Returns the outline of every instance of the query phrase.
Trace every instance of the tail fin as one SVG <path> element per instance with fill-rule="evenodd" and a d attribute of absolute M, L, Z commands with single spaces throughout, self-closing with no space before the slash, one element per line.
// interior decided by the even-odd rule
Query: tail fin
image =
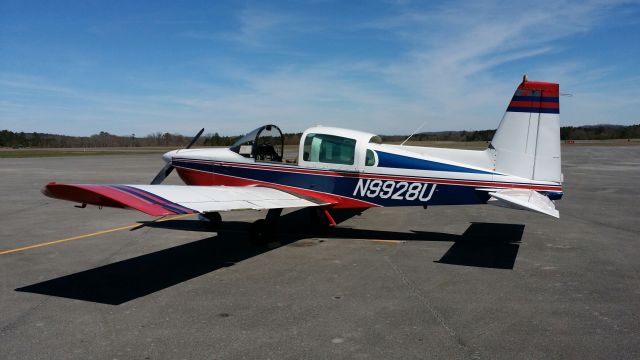
<path fill-rule="evenodd" d="M 494 153 L 496 171 L 535 180 L 562 182 L 560 142 L 559 105 L 559 84 L 553 83 L 528 81 L 525 74 L 522 83 L 518 87 L 511 101 L 491 142 L 491 147 Z"/>

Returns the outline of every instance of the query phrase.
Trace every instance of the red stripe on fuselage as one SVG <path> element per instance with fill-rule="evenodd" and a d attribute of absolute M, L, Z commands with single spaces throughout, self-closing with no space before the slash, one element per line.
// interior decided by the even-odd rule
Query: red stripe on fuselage
<path fill-rule="evenodd" d="M 239 167 L 255 169 L 276 171 L 283 172 L 298 173 L 319 175 L 326 176 L 356 177 L 358 177 L 359 173 L 341 172 L 330 170 L 317 170 L 283 165 L 281 166 L 272 166 L 256 164 L 242 163 L 236 163 L 222 162 L 209 160 L 187 159 L 179 159 L 178 161 L 198 163 L 210 165 L 214 165 L 232 167 Z M 215 173 L 216 176 L 219 173 Z"/>
<path fill-rule="evenodd" d="M 557 186 L 548 186 L 524 184 L 501 183 L 477 181 L 455 180 L 432 178 L 416 178 L 388 175 L 382 175 L 384 176 L 369 174 L 363 174 L 362 178 L 367 179 L 372 179 L 395 180 L 402 181 L 421 182 L 439 184 L 485 187 L 498 188 L 518 188 L 542 191 L 562 191 L 562 188 Z"/>
<path fill-rule="evenodd" d="M 376 179 L 406 181 L 456 185 L 498 188 L 518 188 L 535 190 L 540 191 L 547 191 L 562 192 L 562 187 L 558 185 L 537 185 L 522 183 L 513 183 L 472 180 L 460 180 L 436 178 L 418 177 L 410 177 L 406 176 L 363 173 L 338 172 L 329 170 L 325 171 L 319 170 L 305 169 L 288 166 L 268 166 L 257 164 L 233 163 L 226 163 L 215 161 L 199 160 L 181 159 L 180 161 L 224 166 L 231 167 L 249 168 L 262 170 L 294 173 L 311 174 L 334 177 L 352 177 L 366 179 Z M 189 182 L 184 178 L 185 183 L 195 185 L 217 185 L 215 178 L 221 175 L 220 174 L 206 172 L 212 179 L 204 179 L 200 177 L 192 180 L 199 182 Z"/>

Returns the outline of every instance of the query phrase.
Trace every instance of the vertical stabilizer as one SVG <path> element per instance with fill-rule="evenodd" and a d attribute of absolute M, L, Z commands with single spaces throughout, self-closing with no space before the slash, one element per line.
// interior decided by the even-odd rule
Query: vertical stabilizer
<path fill-rule="evenodd" d="M 522 82 L 518 87 L 491 142 L 491 146 L 495 156 L 495 170 L 501 172 L 534 180 L 562 182 L 561 169 L 559 107 L 559 85 L 555 83 L 528 81 L 525 74 Z"/>

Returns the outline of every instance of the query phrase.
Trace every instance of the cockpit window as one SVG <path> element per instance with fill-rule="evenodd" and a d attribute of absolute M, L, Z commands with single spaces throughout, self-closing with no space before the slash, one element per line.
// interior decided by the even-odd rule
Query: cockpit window
<path fill-rule="evenodd" d="M 253 145 L 255 141 L 257 134 L 265 127 L 260 127 L 248 133 L 236 141 L 231 147 L 232 148 L 240 147 L 242 145 Z"/>
<path fill-rule="evenodd" d="M 284 142 L 284 138 L 280 129 L 274 125 L 265 125 L 250 132 L 235 142 L 229 149 L 245 157 L 254 158 L 258 161 L 271 161 L 278 162 L 282 161 Z"/>
<path fill-rule="evenodd" d="M 375 155 L 373 151 L 369 149 L 366 150 L 366 154 L 365 165 L 368 166 L 375 166 L 376 160 Z"/>
<path fill-rule="evenodd" d="M 348 165 L 353 165 L 355 152 L 356 140 L 348 138 L 323 134 L 309 134 L 305 137 L 303 159 L 310 162 L 317 162 Z"/>

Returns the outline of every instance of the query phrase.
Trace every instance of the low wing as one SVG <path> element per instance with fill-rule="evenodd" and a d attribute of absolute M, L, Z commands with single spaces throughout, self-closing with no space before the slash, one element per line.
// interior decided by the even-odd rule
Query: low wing
<path fill-rule="evenodd" d="M 556 210 L 554 202 L 547 197 L 533 190 L 521 189 L 507 189 L 493 192 L 488 192 L 491 196 L 488 203 L 493 205 L 515 209 L 532 211 L 559 218 L 559 211 Z"/>
<path fill-rule="evenodd" d="M 293 194 L 273 188 L 252 186 L 239 187 L 219 186 L 159 185 L 127 185 L 115 184 L 105 185 L 83 184 L 64 184 L 50 183 L 44 187 L 42 191 L 46 196 L 80 203 L 100 206 L 135 209 L 153 216 L 212 212 L 247 209 L 259 210 L 264 209 L 306 207 L 329 205 L 326 202 Z"/>

